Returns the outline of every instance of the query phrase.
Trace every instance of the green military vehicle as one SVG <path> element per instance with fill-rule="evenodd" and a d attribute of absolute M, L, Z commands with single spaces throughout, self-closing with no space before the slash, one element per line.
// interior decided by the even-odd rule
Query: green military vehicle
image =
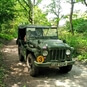
<path fill-rule="evenodd" d="M 58 39 L 58 34 L 57 29 L 56 27 L 44 26 L 27 25 L 22 25 L 18 27 L 18 40 L 17 38 L 18 49 L 19 59 L 21 62 L 26 61 L 27 63 L 28 69 L 29 67 L 30 74 L 31 76 L 35 76 L 38 75 L 39 69 L 44 67 L 53 68 L 58 68 L 61 73 L 68 73 L 72 68 L 73 63 L 74 65 L 74 60 L 73 62 L 72 57 L 73 47 L 71 47 L 65 43 L 66 42 Z"/>

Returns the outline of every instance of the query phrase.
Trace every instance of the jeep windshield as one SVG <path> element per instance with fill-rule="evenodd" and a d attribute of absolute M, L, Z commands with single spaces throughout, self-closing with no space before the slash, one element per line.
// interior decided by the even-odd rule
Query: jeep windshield
<path fill-rule="evenodd" d="M 34 38 L 37 39 L 46 39 L 44 38 L 49 39 L 57 39 L 58 37 L 57 29 L 55 28 L 56 29 L 49 28 L 45 29 L 47 28 L 43 29 L 45 28 L 27 28 L 27 38 L 34 39 Z"/>

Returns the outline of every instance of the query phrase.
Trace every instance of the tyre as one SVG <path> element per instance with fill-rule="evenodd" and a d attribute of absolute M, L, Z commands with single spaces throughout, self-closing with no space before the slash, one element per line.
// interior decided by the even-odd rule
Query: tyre
<path fill-rule="evenodd" d="M 62 73 L 69 73 L 67 72 L 71 71 L 72 67 L 72 65 L 67 65 L 69 66 L 64 66 L 59 68 L 59 72 Z"/>
<path fill-rule="evenodd" d="M 30 75 L 34 77 L 38 75 L 38 69 L 34 64 L 34 60 L 35 60 L 33 55 L 32 54 L 28 54 L 27 59 L 27 65 L 30 72 Z"/>
<path fill-rule="evenodd" d="M 20 62 L 24 62 L 24 57 L 21 53 L 20 51 L 20 47 L 18 47 L 18 48 L 19 60 Z"/>

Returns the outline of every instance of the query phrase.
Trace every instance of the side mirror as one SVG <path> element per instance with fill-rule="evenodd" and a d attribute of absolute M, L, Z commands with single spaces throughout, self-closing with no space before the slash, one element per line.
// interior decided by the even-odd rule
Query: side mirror
<path fill-rule="evenodd" d="M 66 43 L 66 40 L 63 40 L 64 43 Z"/>

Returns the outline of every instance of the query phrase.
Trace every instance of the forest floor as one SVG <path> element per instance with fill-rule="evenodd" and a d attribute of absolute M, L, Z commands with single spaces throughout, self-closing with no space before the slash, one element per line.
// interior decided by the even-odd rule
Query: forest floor
<path fill-rule="evenodd" d="M 9 45 L 5 45 L 2 50 L 3 54 L 4 61 L 5 67 L 5 77 L 4 81 L 5 87 L 87 87 L 87 65 L 82 65 L 84 64 L 78 63 L 74 64 L 72 70 L 67 74 L 61 74 L 57 71 L 59 70 L 51 69 L 44 70 L 41 72 L 40 73 L 38 77 L 31 77 L 29 74 L 29 72 L 27 68 L 26 63 L 23 63 L 19 62 L 18 54 L 17 45 L 14 43 L 17 41 L 13 40 L 12 41 L 7 44 Z"/>

